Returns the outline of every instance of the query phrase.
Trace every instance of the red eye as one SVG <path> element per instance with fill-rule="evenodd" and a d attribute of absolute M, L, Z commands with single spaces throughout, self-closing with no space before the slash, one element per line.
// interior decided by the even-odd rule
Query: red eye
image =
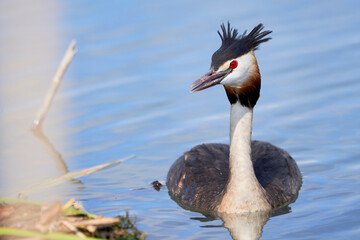
<path fill-rule="evenodd" d="M 233 60 L 230 64 L 230 68 L 233 69 L 234 69 L 238 66 L 238 62 L 235 60 Z"/>

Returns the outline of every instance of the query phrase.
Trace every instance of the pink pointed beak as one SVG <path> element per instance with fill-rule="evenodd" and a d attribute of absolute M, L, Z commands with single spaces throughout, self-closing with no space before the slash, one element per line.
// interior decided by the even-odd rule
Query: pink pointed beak
<path fill-rule="evenodd" d="M 210 70 L 204 75 L 193 83 L 190 87 L 192 92 L 200 91 L 218 84 L 231 72 L 231 69 L 229 70 L 230 69 L 218 72 L 214 72 L 213 70 Z"/>

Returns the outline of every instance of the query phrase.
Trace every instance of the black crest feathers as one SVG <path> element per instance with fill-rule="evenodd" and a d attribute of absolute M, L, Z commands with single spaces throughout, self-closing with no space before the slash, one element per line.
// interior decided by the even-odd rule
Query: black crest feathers
<path fill-rule="evenodd" d="M 238 30 L 230 27 L 230 23 L 228 22 L 227 30 L 224 24 L 221 25 L 222 35 L 219 30 L 217 32 L 219 35 L 222 41 L 222 46 L 231 45 L 231 42 L 232 44 L 234 40 L 235 41 L 238 34 Z"/>
<path fill-rule="evenodd" d="M 263 38 L 266 36 L 271 33 L 273 32 L 271 31 L 262 31 L 264 27 L 261 23 L 255 27 L 254 28 L 248 35 L 244 35 L 246 34 L 246 30 L 244 33 L 242 37 L 243 38 L 247 40 L 250 48 L 256 50 L 259 44 L 267 41 L 271 39 L 270 37 L 266 38 Z"/>
<path fill-rule="evenodd" d="M 239 35 L 238 30 L 231 27 L 229 21 L 226 26 L 222 23 L 221 28 L 222 34 L 219 30 L 218 33 L 222 41 L 221 47 L 213 54 L 212 59 L 212 66 L 215 70 L 225 62 L 228 60 L 236 58 L 253 50 L 256 50 L 260 44 L 267 41 L 271 39 L 271 37 L 265 37 L 273 31 L 263 31 L 264 27 L 261 23 L 254 27 L 252 31 L 248 35 L 246 29 L 243 34 Z"/>

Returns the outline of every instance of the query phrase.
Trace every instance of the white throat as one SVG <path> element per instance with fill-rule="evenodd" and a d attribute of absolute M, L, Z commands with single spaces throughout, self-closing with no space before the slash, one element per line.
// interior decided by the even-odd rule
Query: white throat
<path fill-rule="evenodd" d="M 221 203 L 218 208 L 218 212 L 233 213 L 246 212 L 261 211 L 265 211 L 272 208 L 265 198 L 265 191 L 259 183 L 255 175 L 251 157 L 251 140 L 252 124 L 253 110 L 243 106 L 237 101 L 237 102 L 231 105 L 230 122 L 230 150 L 229 163 L 230 173 L 229 180 L 226 191 Z"/>

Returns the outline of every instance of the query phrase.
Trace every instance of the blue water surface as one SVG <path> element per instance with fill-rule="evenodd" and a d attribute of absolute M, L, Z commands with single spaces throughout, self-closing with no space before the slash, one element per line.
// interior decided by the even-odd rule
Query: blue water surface
<path fill-rule="evenodd" d="M 29 131 L 30 122 L 39 107 L 70 39 L 76 39 L 78 52 L 65 75 L 44 125 L 44 132 L 72 172 L 132 155 L 136 158 L 81 178 L 82 184 L 66 183 L 55 187 L 58 194 L 47 194 L 65 201 L 72 197 L 81 201 L 88 211 L 98 215 L 114 216 L 128 211 L 137 218 L 137 227 L 148 234 L 147 239 L 231 239 L 231 232 L 220 219 L 206 221 L 201 214 L 184 210 L 171 200 L 165 188 L 158 192 L 148 186 L 154 180 L 164 181 L 169 167 L 183 152 L 200 143 L 209 142 L 228 143 L 229 115 L 229 103 L 221 86 L 197 93 L 189 93 L 189 85 L 208 70 L 212 53 L 220 46 L 220 39 L 216 32 L 221 23 L 228 21 L 241 32 L 262 23 L 273 32 L 271 41 L 262 44 L 256 53 L 262 77 L 261 96 L 254 110 L 253 138 L 269 142 L 287 150 L 298 164 L 305 179 L 297 201 L 291 205 L 290 213 L 271 217 L 262 228 L 262 239 L 360 239 L 360 93 L 360 1 L 225 1 L 183 1 L 179 2 L 165 1 L 30 1 L 26 2 L 6 1 L 1 2 L 0 62 L 1 94 L 0 150 L 1 154 L 1 192 L 10 194 L 30 181 L 34 184 L 61 175 L 42 144 Z M 5 170 L 5 164 L 10 164 L 9 170 Z"/>

